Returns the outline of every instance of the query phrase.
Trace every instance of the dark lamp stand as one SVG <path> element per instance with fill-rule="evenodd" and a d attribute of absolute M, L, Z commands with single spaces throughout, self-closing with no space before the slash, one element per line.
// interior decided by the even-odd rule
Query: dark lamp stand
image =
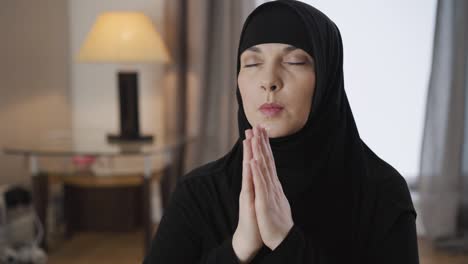
<path fill-rule="evenodd" d="M 138 94 L 138 72 L 118 72 L 118 79 L 120 120 L 120 134 L 117 135 L 108 133 L 107 138 L 109 142 L 153 142 L 153 135 L 140 135 L 139 117 Z"/>

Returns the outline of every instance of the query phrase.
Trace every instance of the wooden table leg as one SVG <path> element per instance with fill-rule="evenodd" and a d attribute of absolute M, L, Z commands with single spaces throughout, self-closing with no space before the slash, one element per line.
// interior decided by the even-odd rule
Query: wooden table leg
<path fill-rule="evenodd" d="M 47 174 L 43 173 L 38 173 L 37 175 L 33 175 L 32 180 L 32 190 L 33 202 L 35 210 L 42 225 L 44 233 L 41 241 L 40 242 L 40 247 L 47 251 L 47 221 L 48 199 L 49 190 L 48 185 L 48 178 Z"/>
<path fill-rule="evenodd" d="M 143 242 L 144 250 L 144 254 L 146 255 L 150 247 L 152 236 L 152 228 L 151 205 L 151 190 L 150 192 L 151 184 L 151 179 L 146 177 L 143 178 L 142 191 L 142 200 L 143 198 L 142 205 L 142 210 L 143 234 L 144 244 Z"/>
<path fill-rule="evenodd" d="M 148 155 L 144 157 L 144 170 L 142 188 L 142 207 L 143 237 L 144 241 L 143 242 L 143 246 L 144 248 L 143 251 L 145 257 L 148 252 L 151 246 L 152 232 L 152 228 L 151 191 L 152 161 L 152 155 Z"/>
<path fill-rule="evenodd" d="M 63 183 L 63 193 L 64 217 L 65 225 L 64 236 L 66 240 L 71 239 L 75 232 L 75 230 L 73 224 L 73 210 L 77 210 L 76 209 L 69 205 L 77 204 L 73 201 L 71 194 L 71 187 L 65 183 Z"/>

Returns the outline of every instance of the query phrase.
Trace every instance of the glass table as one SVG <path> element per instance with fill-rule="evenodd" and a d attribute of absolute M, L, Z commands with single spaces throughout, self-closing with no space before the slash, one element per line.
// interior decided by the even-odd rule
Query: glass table
<path fill-rule="evenodd" d="M 93 166 L 98 161 L 109 164 L 115 164 L 114 160 L 124 157 L 133 157 L 143 161 L 137 167 L 141 188 L 142 213 L 144 248 L 145 253 L 149 249 L 152 233 L 151 200 L 151 180 L 154 173 L 163 171 L 174 163 L 174 156 L 189 143 L 195 141 L 196 137 L 186 138 L 170 138 L 160 142 L 141 143 L 119 142 L 108 142 L 105 137 L 100 136 L 92 138 L 76 139 L 69 138 L 49 140 L 31 144 L 22 144 L 6 145 L 2 147 L 3 154 L 24 157 L 28 162 L 29 171 L 32 178 L 32 192 L 34 207 L 39 218 L 44 227 L 47 228 L 47 220 L 49 189 L 49 177 L 54 174 L 49 171 L 47 166 L 43 165 L 41 161 L 45 158 L 64 158 L 72 163 L 71 169 L 59 172 L 64 179 L 73 180 L 76 175 L 89 175 L 105 182 L 108 175 L 113 175 L 115 171 L 105 169 Z M 40 245 L 47 250 L 47 239 L 44 235 Z"/>

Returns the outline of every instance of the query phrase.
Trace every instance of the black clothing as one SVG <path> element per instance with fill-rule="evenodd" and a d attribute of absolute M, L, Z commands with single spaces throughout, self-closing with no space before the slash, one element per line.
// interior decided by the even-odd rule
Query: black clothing
<path fill-rule="evenodd" d="M 263 7 L 263 12 L 258 12 L 250 19 L 247 27 L 245 27 L 239 47 L 238 53 L 242 54 L 246 49 L 259 44 L 266 43 L 285 43 L 296 47 L 302 49 L 308 53 L 313 57 L 312 43 L 307 39 L 309 38 L 306 27 L 302 21 L 297 15 L 295 11 L 288 8 L 285 8 L 281 5 L 268 5 Z"/>
<path fill-rule="evenodd" d="M 150 250 L 143 264 L 192 263 L 212 264 L 217 263 L 239 263 L 232 246 L 232 238 L 238 222 L 238 199 L 233 199 L 229 176 L 225 171 L 230 153 L 219 160 L 209 163 L 190 172 L 184 180 L 179 183 L 170 200 L 168 208 L 165 210 Z M 357 263 L 402 264 L 419 263 L 414 211 L 402 211 L 396 216 L 391 209 L 389 213 L 386 208 L 403 207 L 411 199 L 405 180 L 397 171 L 366 148 L 368 159 L 372 173 L 379 176 L 378 195 L 374 202 L 373 218 L 367 227 L 371 235 L 364 258 Z M 295 225 L 283 242 L 273 251 L 264 245 L 250 263 L 285 263 L 292 264 L 314 263 L 318 264 L 341 263 L 331 259 L 336 256 L 344 254 L 349 259 L 349 249 L 336 248 L 329 253 L 322 251 L 320 243 L 313 235 L 304 232 L 312 229 L 308 226 L 318 218 L 328 219 L 328 215 L 314 209 L 313 203 L 300 196 L 288 197 L 293 215 Z M 320 202 L 327 203 L 336 197 L 324 197 Z M 321 228 L 329 230 L 335 227 L 328 225 Z M 241 151 L 235 148 L 243 145 L 236 145 L 232 152 Z M 350 260 L 344 263 L 354 263 Z"/>
<path fill-rule="evenodd" d="M 340 32 L 334 23 L 320 11 L 304 3 L 290 0 L 280 0 L 263 4 L 249 15 L 243 26 L 238 53 L 237 73 L 240 69 L 240 54 L 249 45 L 256 45 L 267 41 L 297 45 L 308 49 L 315 62 L 316 85 L 308 120 L 302 129 L 291 135 L 269 139 L 273 151 L 278 177 L 291 207 L 294 226 L 279 246 L 273 252 L 264 245 L 251 263 L 403 263 L 413 264 L 418 263 L 418 256 L 415 223 L 416 215 L 405 180 L 395 169 L 375 155 L 360 138 L 344 88 L 343 77 L 343 53 Z M 242 141 L 245 137 L 244 131 L 251 127 L 245 114 L 239 88 L 237 87 L 239 139 L 228 154 L 215 161 L 193 170 L 178 184 L 169 205 L 164 214 L 145 263 L 238 263 L 232 247 L 232 236 L 238 224 L 239 197 L 242 179 Z M 291 14 L 295 14 L 305 29 L 306 37 L 291 38 L 289 33 Z M 262 30 L 259 25 L 273 25 L 277 28 L 257 34 L 248 33 Z"/>

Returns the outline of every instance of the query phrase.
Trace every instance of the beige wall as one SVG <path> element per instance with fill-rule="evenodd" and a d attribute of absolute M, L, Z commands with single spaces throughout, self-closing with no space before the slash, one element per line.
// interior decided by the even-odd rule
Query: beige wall
<path fill-rule="evenodd" d="M 39 1 L 19 0 L 0 0 L 0 30 L 1 34 L 0 49 L 0 146 L 22 142 L 34 142 L 48 137 L 58 131 L 71 131 L 71 121 L 69 89 L 69 51 L 68 2 L 61 0 L 43 0 Z M 29 179 L 26 164 L 21 158 L 0 155 L 0 184 L 20 182 L 24 182 Z"/>

